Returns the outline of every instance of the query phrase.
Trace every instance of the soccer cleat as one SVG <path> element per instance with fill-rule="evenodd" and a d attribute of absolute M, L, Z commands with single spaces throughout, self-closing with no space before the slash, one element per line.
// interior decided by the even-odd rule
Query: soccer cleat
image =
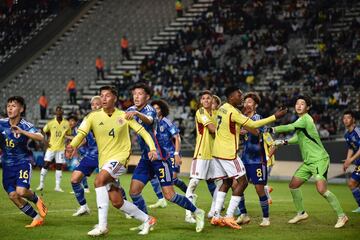
<path fill-rule="evenodd" d="M 301 214 L 298 214 L 293 218 L 288 221 L 288 223 L 293 224 L 294 224 L 307 219 L 309 217 L 307 213 L 305 212 Z"/>
<path fill-rule="evenodd" d="M 32 220 L 31 224 L 24 226 L 27 228 L 32 228 L 37 227 L 43 225 L 44 221 L 44 219 L 40 217 L 38 218 L 33 219 L 33 222 Z"/>
<path fill-rule="evenodd" d="M 268 186 L 268 190 L 270 194 L 273 190 L 274 189 L 270 186 Z"/>
<path fill-rule="evenodd" d="M 358 207 L 358 208 L 352 211 L 354 213 L 360 213 L 360 207 Z"/>
<path fill-rule="evenodd" d="M 241 229 L 241 226 L 237 224 L 234 218 L 232 217 L 224 217 L 223 219 L 222 217 L 222 222 L 223 220 L 224 225 L 234 229 Z"/>
<path fill-rule="evenodd" d="M 95 229 L 93 229 L 87 233 L 88 236 L 92 236 L 94 237 L 104 235 L 108 233 L 109 231 L 107 227 L 102 227 L 102 228 L 97 225 L 93 228 Z"/>
<path fill-rule="evenodd" d="M 194 213 L 195 214 L 196 224 L 196 232 L 201 232 L 203 230 L 204 226 L 205 211 L 201 209 L 198 208 Z"/>
<path fill-rule="evenodd" d="M 242 214 L 237 218 L 236 223 L 241 224 L 248 224 L 250 222 L 250 218 L 249 216 L 245 214 Z"/>
<path fill-rule="evenodd" d="M 126 218 L 127 219 L 132 219 L 132 216 L 126 213 L 124 214 Z"/>
<path fill-rule="evenodd" d="M 86 193 L 90 193 L 90 189 L 88 188 L 84 188 L 84 192 Z"/>
<path fill-rule="evenodd" d="M 59 187 L 54 188 L 55 191 L 58 192 L 65 192 Z"/>
<path fill-rule="evenodd" d="M 266 227 L 270 226 L 270 222 L 269 218 L 263 218 L 262 222 L 258 225 L 262 227 Z"/>
<path fill-rule="evenodd" d="M 153 231 L 154 227 L 155 226 L 157 221 L 155 217 L 149 216 L 149 218 L 143 225 L 143 229 L 137 234 L 142 235 L 146 235 L 150 232 L 148 231 Z"/>
<path fill-rule="evenodd" d="M 149 204 L 149 208 L 165 208 L 167 205 L 166 199 L 164 198 L 160 199 L 154 204 L 150 205 Z"/>
<path fill-rule="evenodd" d="M 185 222 L 191 223 L 192 224 L 196 223 L 196 220 L 192 217 L 191 213 L 190 215 L 186 215 L 185 218 Z"/>
<path fill-rule="evenodd" d="M 128 230 L 133 231 L 134 231 L 141 230 L 139 231 L 143 230 L 144 226 L 144 223 L 142 223 L 142 224 L 136 227 L 133 227 Z"/>
<path fill-rule="evenodd" d="M 85 215 L 90 214 L 90 209 L 86 206 L 80 206 L 78 209 L 72 216 L 81 216 Z"/>
<path fill-rule="evenodd" d="M 209 211 L 207 215 L 208 219 L 212 219 L 214 217 L 215 213 L 213 211 Z"/>
<path fill-rule="evenodd" d="M 268 199 L 268 203 L 270 206 L 273 202 L 272 199 Z"/>
<path fill-rule="evenodd" d="M 44 186 L 43 185 L 39 185 L 36 189 L 38 191 L 42 191 Z"/>
<path fill-rule="evenodd" d="M 349 220 L 347 216 L 345 214 L 344 216 L 340 217 L 339 216 L 337 222 L 334 227 L 336 228 L 340 228 L 344 226 L 348 221 Z"/>
<path fill-rule="evenodd" d="M 221 227 L 225 226 L 225 225 L 221 217 L 218 217 L 220 218 L 214 216 L 211 220 L 211 222 L 210 220 L 211 225 L 217 226 L 221 226 Z"/>
<path fill-rule="evenodd" d="M 43 201 L 41 197 L 38 197 L 38 200 L 36 204 L 38 211 L 41 217 L 44 218 L 46 217 L 48 210 Z"/>

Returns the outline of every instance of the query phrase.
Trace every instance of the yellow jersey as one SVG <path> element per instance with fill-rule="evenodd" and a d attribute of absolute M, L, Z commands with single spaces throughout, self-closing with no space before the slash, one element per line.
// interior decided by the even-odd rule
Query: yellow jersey
<path fill-rule="evenodd" d="M 50 132 L 50 138 L 49 145 L 50 145 L 48 149 L 52 151 L 64 151 L 65 149 L 65 140 L 66 140 L 65 136 L 67 135 L 71 135 L 71 129 L 69 123 L 64 117 L 60 123 L 56 120 L 56 116 L 53 120 L 51 120 L 44 126 L 43 131 L 46 133 Z"/>
<path fill-rule="evenodd" d="M 154 143 L 149 133 L 139 124 L 134 119 L 130 120 L 126 120 L 124 111 L 115 108 L 115 110 L 110 116 L 102 109 L 93 111 L 86 116 L 79 127 L 77 134 L 70 144 L 73 147 L 77 147 L 82 141 L 87 134 L 91 131 L 93 132 L 98 148 L 99 156 L 99 167 L 101 168 L 107 161 L 112 160 L 119 161 L 122 165 L 126 166 L 131 152 L 130 128 L 142 137 L 149 146 L 150 151 L 156 150 Z"/>
<path fill-rule="evenodd" d="M 212 159 L 212 151 L 214 139 L 214 136 L 210 133 L 208 128 L 206 126 L 210 124 L 211 122 L 215 127 L 216 118 L 215 111 L 211 111 L 211 116 L 202 106 L 201 108 L 197 110 L 195 117 L 196 131 L 197 134 L 196 139 L 196 144 L 193 158 L 195 159 L 210 160 Z"/>
<path fill-rule="evenodd" d="M 267 162 L 267 166 L 270 167 L 274 165 L 275 165 L 275 154 L 274 154 L 270 157 L 269 158 L 270 148 L 273 147 L 274 141 L 270 133 L 266 132 L 264 133 L 263 134 L 264 146 Z"/>
<path fill-rule="evenodd" d="M 251 128 L 257 128 L 267 124 L 275 121 L 276 119 L 274 115 L 257 121 L 254 121 L 249 118 L 245 116 L 236 108 L 228 103 L 224 103 L 217 111 L 217 128 L 216 130 L 212 156 L 219 159 L 228 160 L 232 160 L 236 159 L 239 146 L 239 139 L 240 131 L 241 127 L 245 126 Z"/>

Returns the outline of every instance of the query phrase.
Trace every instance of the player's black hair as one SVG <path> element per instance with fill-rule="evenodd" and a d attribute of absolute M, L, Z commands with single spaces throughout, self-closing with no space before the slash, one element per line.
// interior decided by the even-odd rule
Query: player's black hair
<path fill-rule="evenodd" d="M 117 97 L 118 97 L 118 93 L 116 89 L 114 87 L 107 85 L 105 86 L 100 87 L 100 94 L 101 92 L 102 91 L 107 90 L 111 92 L 111 93 Z"/>
<path fill-rule="evenodd" d="M 345 110 L 347 111 L 344 111 L 343 115 L 349 115 L 353 118 L 356 119 L 356 115 L 354 111 L 350 110 Z"/>
<path fill-rule="evenodd" d="M 24 98 L 20 96 L 12 96 L 7 99 L 7 103 L 14 102 L 14 101 L 21 105 L 23 108 L 23 113 L 22 111 L 21 116 L 24 116 L 26 111 L 26 106 Z"/>
<path fill-rule="evenodd" d="M 152 91 L 151 87 L 144 83 L 138 83 L 134 85 L 129 89 L 132 91 L 136 89 L 140 89 L 139 88 L 144 90 L 146 94 L 148 94 L 151 98 L 153 95 L 153 89 Z"/>
<path fill-rule="evenodd" d="M 307 107 L 311 107 L 312 103 L 311 97 L 310 97 L 306 95 L 299 95 L 295 100 L 295 104 L 297 101 L 297 100 L 301 99 L 305 101 L 307 106 Z"/>
<path fill-rule="evenodd" d="M 62 112 L 63 110 L 62 106 L 58 105 L 59 106 L 56 106 L 55 110 L 60 109 Z"/>
<path fill-rule="evenodd" d="M 154 105 L 158 105 L 160 108 L 161 114 L 163 117 L 167 117 L 169 114 L 169 106 L 166 101 L 162 100 L 155 100 L 151 102 L 152 107 Z"/>
<path fill-rule="evenodd" d="M 70 115 L 67 120 L 70 121 L 71 120 L 75 120 L 73 121 L 78 122 L 78 117 L 75 115 Z"/>
<path fill-rule="evenodd" d="M 250 98 L 254 100 L 256 104 L 259 104 L 261 100 L 260 96 L 255 92 L 249 92 L 245 94 L 244 99 L 245 100 L 248 98 Z"/>
<path fill-rule="evenodd" d="M 213 93 L 209 90 L 205 90 L 201 92 L 199 96 L 200 96 L 200 98 L 204 95 L 208 95 L 213 96 Z"/>
<path fill-rule="evenodd" d="M 227 99 L 229 98 L 231 94 L 237 91 L 238 91 L 242 92 L 241 91 L 238 87 L 234 86 L 229 86 L 231 87 L 227 87 L 225 90 L 225 92 L 224 92 Z"/>

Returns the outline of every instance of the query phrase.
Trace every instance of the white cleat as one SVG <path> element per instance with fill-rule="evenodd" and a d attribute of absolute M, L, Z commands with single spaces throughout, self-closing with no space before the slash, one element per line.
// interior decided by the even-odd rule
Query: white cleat
<path fill-rule="evenodd" d="M 80 206 L 78 209 L 72 216 L 81 216 L 90 214 L 90 209 L 86 206 Z"/>
<path fill-rule="evenodd" d="M 56 187 L 54 190 L 57 192 L 64 192 L 60 187 Z"/>
<path fill-rule="evenodd" d="M 142 231 L 144 228 L 144 223 L 140 225 L 139 226 L 130 228 L 129 230 L 132 231 Z"/>
<path fill-rule="evenodd" d="M 201 232 L 203 230 L 204 226 L 205 211 L 201 209 L 198 208 L 195 212 L 196 222 L 196 232 Z"/>
<path fill-rule="evenodd" d="M 293 224 L 294 224 L 307 219 L 309 217 L 307 213 L 305 212 L 301 214 L 298 214 L 293 218 L 288 221 L 288 223 Z"/>
<path fill-rule="evenodd" d="M 155 217 L 149 216 L 149 218 L 143 225 L 143 229 L 137 234 L 142 235 L 146 235 L 151 231 L 153 231 L 154 227 L 155 226 L 157 221 Z"/>
<path fill-rule="evenodd" d="M 352 210 L 353 213 L 360 213 L 360 207 L 356 208 L 358 209 Z"/>
<path fill-rule="evenodd" d="M 246 214 L 239 214 L 241 215 L 237 218 L 236 223 L 241 224 L 239 225 L 248 224 L 250 221 L 250 217 Z"/>
<path fill-rule="evenodd" d="M 150 205 L 149 206 L 150 209 L 155 208 L 165 208 L 167 205 L 166 199 L 164 198 L 160 199 L 154 204 Z"/>
<path fill-rule="evenodd" d="M 36 189 L 38 191 L 42 191 L 44 187 L 43 185 L 39 185 Z"/>
<path fill-rule="evenodd" d="M 126 218 L 127 219 L 132 219 L 132 216 L 126 213 L 124 214 Z"/>
<path fill-rule="evenodd" d="M 269 218 L 263 218 L 262 222 L 258 225 L 262 227 L 266 227 L 270 226 L 270 222 Z"/>
<path fill-rule="evenodd" d="M 90 189 L 88 188 L 84 188 L 84 192 L 86 193 L 90 193 Z"/>
<path fill-rule="evenodd" d="M 209 211 L 207 215 L 208 219 L 212 219 L 214 217 L 215 213 L 213 211 Z"/>
<path fill-rule="evenodd" d="M 95 228 L 87 233 L 87 235 L 95 237 L 98 236 L 104 235 L 108 233 L 109 232 L 108 228 L 104 227 L 102 228 L 98 226 L 95 226 Z"/>
<path fill-rule="evenodd" d="M 337 228 L 342 228 L 348 221 L 349 220 L 347 216 L 345 215 L 341 217 L 338 217 L 337 223 L 336 223 L 334 227 Z"/>
<path fill-rule="evenodd" d="M 190 215 L 186 215 L 185 218 L 185 222 L 193 224 L 197 223 L 196 222 L 196 220 L 192 217 L 191 213 Z"/>

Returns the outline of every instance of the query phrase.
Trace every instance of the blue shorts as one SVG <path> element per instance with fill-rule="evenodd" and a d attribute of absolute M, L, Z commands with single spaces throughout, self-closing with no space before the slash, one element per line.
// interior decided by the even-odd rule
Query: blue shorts
<path fill-rule="evenodd" d="M 176 173 L 180 173 L 180 166 L 175 163 L 175 159 L 174 158 L 170 158 L 172 171 L 174 173 L 175 172 Z"/>
<path fill-rule="evenodd" d="M 267 170 L 267 166 L 263 164 L 244 164 L 246 170 L 246 174 L 249 182 L 250 182 L 255 185 L 259 184 L 264 185 L 268 184 L 267 183 L 267 175 L 268 177 Z"/>
<path fill-rule="evenodd" d="M 82 172 L 85 176 L 90 176 L 94 170 L 98 167 L 98 161 L 94 160 L 94 159 L 87 156 L 83 157 L 85 158 L 82 158 L 79 164 L 74 170 Z"/>
<path fill-rule="evenodd" d="M 31 188 L 30 187 L 30 184 L 32 171 L 32 167 L 30 163 L 25 163 L 17 166 L 7 167 L 3 167 L 3 186 L 5 190 L 8 194 L 12 192 L 16 191 L 16 187 L 23 187 L 27 189 Z"/>
<path fill-rule="evenodd" d="M 137 166 L 134 171 L 132 178 L 142 182 L 146 186 L 147 182 L 156 176 L 157 177 L 159 181 L 161 186 L 169 186 L 173 185 L 172 176 L 172 172 L 171 163 L 170 159 L 166 160 L 167 161 L 160 160 L 156 160 L 152 161 L 145 159 L 140 159 L 140 160 Z"/>
<path fill-rule="evenodd" d="M 351 176 L 351 178 L 360 183 L 360 165 L 358 166 L 356 166 L 354 171 L 353 172 Z"/>

